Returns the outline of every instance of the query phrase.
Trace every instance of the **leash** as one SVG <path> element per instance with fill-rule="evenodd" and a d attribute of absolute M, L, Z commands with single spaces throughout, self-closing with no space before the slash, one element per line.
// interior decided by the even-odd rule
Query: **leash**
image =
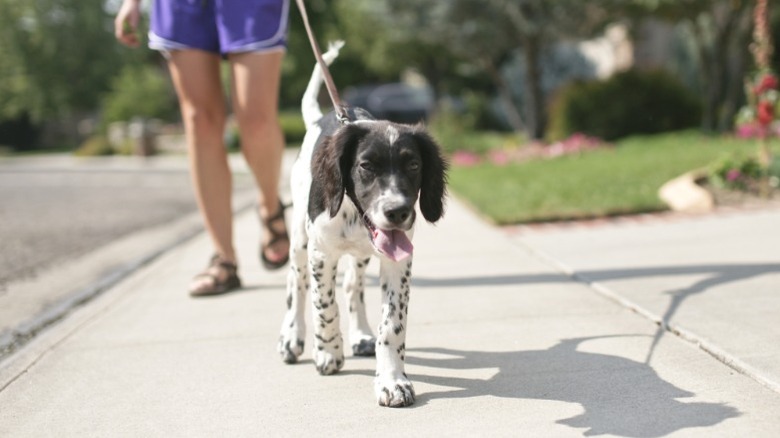
<path fill-rule="evenodd" d="M 316 60 L 321 69 L 327 90 L 334 108 L 337 118 L 341 124 L 348 124 L 349 118 L 346 107 L 342 103 L 335 85 L 327 65 L 322 56 L 322 54 L 311 29 L 303 0 L 296 0 L 297 6 L 299 10 Z"/>

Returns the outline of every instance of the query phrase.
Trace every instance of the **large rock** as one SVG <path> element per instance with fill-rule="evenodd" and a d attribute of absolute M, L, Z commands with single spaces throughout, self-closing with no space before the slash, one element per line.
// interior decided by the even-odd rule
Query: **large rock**
<path fill-rule="evenodd" d="M 659 196 L 673 211 L 677 211 L 695 213 L 708 212 L 713 210 L 715 206 L 715 202 L 712 194 L 697 183 L 703 176 L 701 172 L 693 171 L 682 175 L 664 184 L 659 191 Z"/>

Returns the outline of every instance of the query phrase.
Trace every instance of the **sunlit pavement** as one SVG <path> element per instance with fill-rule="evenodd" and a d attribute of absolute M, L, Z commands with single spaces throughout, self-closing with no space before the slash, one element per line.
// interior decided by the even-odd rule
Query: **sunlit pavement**
<path fill-rule="evenodd" d="M 202 234 L 167 251 L 49 329 L 0 364 L 0 436 L 306 436 L 313 434 L 347 436 L 561 436 L 608 435 L 638 437 L 677 436 L 776 436 L 780 428 L 780 395 L 750 369 L 738 370 L 698 346 L 693 334 L 737 358 L 730 342 L 747 349 L 751 341 L 763 345 L 764 362 L 749 362 L 755 371 L 763 363 L 777 363 L 777 325 L 758 318 L 742 319 L 750 307 L 771 316 L 779 303 L 776 246 L 765 233 L 770 223 L 777 223 L 777 212 L 759 212 L 726 218 L 706 217 L 671 224 L 513 235 L 485 223 L 454 199 L 444 220 L 438 225 L 419 224 L 415 239 L 415 256 L 407 342 L 407 373 L 415 386 L 418 401 L 408 409 L 379 408 L 373 396 L 374 359 L 349 357 L 343 370 L 335 376 L 320 377 L 311 360 L 311 332 L 300 364 L 284 365 L 275 350 L 285 305 L 286 272 L 265 273 L 256 257 L 260 230 L 254 212 L 240 214 L 236 226 L 240 271 L 246 287 L 238 292 L 208 299 L 191 299 L 185 291 L 189 278 L 202 267 L 209 252 L 208 238 Z M 371 262 L 366 298 L 371 325 L 379 324 L 377 262 Z M 651 318 L 657 314 L 683 334 L 662 330 Z M 719 338 L 705 329 L 720 320 Z M 742 244 L 750 241 L 765 245 L 749 252 Z"/>

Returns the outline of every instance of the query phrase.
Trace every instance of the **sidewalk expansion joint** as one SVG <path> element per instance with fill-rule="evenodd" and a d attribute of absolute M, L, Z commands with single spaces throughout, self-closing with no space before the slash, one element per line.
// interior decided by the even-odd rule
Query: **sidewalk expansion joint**
<path fill-rule="evenodd" d="M 632 301 L 623 297 L 606 286 L 583 275 L 556 258 L 518 239 L 514 239 L 514 242 L 525 250 L 532 256 L 567 276 L 574 281 L 582 284 L 604 297 L 624 308 L 637 314 L 657 325 L 662 333 L 669 333 L 706 353 L 718 361 L 776 393 L 780 393 L 780 382 L 774 381 L 759 370 L 722 349 L 712 342 L 699 335 L 667 321 Z"/>

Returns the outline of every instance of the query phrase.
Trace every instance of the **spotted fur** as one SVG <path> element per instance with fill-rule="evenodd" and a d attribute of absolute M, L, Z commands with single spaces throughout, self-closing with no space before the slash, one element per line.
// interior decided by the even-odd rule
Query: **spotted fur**
<path fill-rule="evenodd" d="M 317 370 L 324 375 L 336 373 L 343 367 L 345 358 L 344 343 L 339 327 L 340 314 L 335 295 L 337 266 L 342 257 L 346 258 L 343 288 L 349 307 L 349 343 L 352 355 L 377 357 L 375 393 L 379 405 L 398 407 L 413 404 L 415 397 L 414 389 L 404 370 L 412 262 L 411 256 L 395 261 L 378 251 L 372 243 L 371 226 L 403 232 L 411 239 L 416 216 L 414 208 L 419 196 L 419 211 L 427 221 L 434 222 L 440 219 L 444 210 L 446 163 L 433 139 L 419 126 L 402 125 L 374 119 L 363 109 L 350 109 L 351 123 L 341 126 L 333 113 L 323 116 L 315 100 L 323 79 L 316 66 L 301 105 L 307 129 L 300 155 L 292 170 L 293 215 L 290 227 L 291 243 L 287 293 L 287 311 L 282 326 L 278 349 L 285 363 L 295 363 L 303 352 L 305 333 L 304 317 L 306 293 L 310 292 L 313 307 L 314 361 Z M 375 337 L 367 321 L 364 302 L 365 270 L 372 256 L 379 258 L 382 301 L 381 320 Z M 336 56 L 339 48 L 332 48 L 323 57 L 330 63 Z"/>

